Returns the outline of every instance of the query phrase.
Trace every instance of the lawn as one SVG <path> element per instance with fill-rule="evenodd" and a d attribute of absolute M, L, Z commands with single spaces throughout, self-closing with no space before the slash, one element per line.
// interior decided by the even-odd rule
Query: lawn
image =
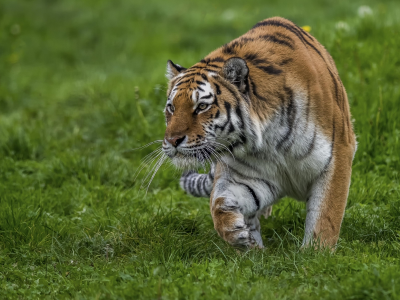
<path fill-rule="evenodd" d="M 0 8 L 0 299 L 329 299 L 400 299 L 400 192 L 399 181 L 400 159 L 400 3 L 393 1 L 328 0 L 292 1 L 261 0 L 235 1 L 72 0 L 57 1 L 43 0 L 1 0 Z M 165 67 L 168 59 L 187 67 L 195 63 L 216 48 L 242 34 L 260 20 L 277 15 L 288 18 L 301 26 L 310 25 L 312 33 L 328 50 L 334 58 L 348 94 L 359 144 L 353 167 L 352 183 L 337 252 L 299 250 L 304 230 L 305 205 L 286 198 L 275 206 L 272 217 L 262 221 L 262 233 L 266 249 L 237 252 L 219 238 L 213 228 L 207 199 L 188 196 L 178 186 L 179 173 L 167 164 L 157 174 L 147 190 L 146 169 L 137 176 L 140 161 L 158 145 L 137 150 L 133 149 L 163 137 L 165 126 L 162 110 L 166 99 Z"/>

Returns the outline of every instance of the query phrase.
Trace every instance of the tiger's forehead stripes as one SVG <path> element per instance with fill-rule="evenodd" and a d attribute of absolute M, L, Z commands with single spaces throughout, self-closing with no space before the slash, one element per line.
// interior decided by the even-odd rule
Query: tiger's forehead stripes
<path fill-rule="evenodd" d="M 215 93 L 209 80 L 205 74 L 201 73 L 197 71 L 195 74 L 186 74 L 177 80 L 173 87 L 167 100 L 167 104 L 172 104 L 175 98 L 177 98 L 178 94 L 187 94 L 190 99 L 194 102 L 195 106 L 199 102 L 210 104 L 213 102 Z"/>

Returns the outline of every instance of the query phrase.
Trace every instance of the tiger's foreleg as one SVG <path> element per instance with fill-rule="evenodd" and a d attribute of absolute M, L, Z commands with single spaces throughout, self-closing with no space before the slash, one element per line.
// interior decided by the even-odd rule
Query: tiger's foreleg
<path fill-rule="evenodd" d="M 233 172 L 225 172 L 216 176 L 210 200 L 210 208 L 215 228 L 219 235 L 226 241 L 232 245 L 236 246 L 257 247 L 263 248 L 263 243 L 261 235 L 259 218 L 268 208 L 276 198 L 271 191 L 272 186 L 268 182 L 245 177 L 241 175 L 238 175 Z"/>
<path fill-rule="evenodd" d="M 311 190 L 311 194 L 306 204 L 307 212 L 305 230 L 305 235 L 303 241 L 303 247 L 312 243 L 316 247 L 335 247 L 338 240 L 347 200 L 350 182 L 352 161 L 354 152 L 350 147 L 344 147 L 340 149 L 336 149 L 328 168 L 319 177 L 314 183 Z"/>

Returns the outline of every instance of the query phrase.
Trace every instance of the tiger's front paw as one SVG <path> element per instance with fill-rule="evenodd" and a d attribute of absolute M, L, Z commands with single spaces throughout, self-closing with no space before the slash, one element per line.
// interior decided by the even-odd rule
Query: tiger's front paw
<path fill-rule="evenodd" d="M 255 240 L 248 227 L 245 223 L 241 220 L 232 226 L 221 228 L 216 228 L 219 235 L 226 241 L 233 246 L 238 247 L 252 248 L 258 245 Z"/>

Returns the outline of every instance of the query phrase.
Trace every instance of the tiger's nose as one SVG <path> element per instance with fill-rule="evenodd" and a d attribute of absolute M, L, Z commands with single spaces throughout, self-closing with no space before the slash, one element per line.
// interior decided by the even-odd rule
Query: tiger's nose
<path fill-rule="evenodd" d="M 175 147 L 176 147 L 180 144 L 182 143 L 186 136 L 173 136 L 175 137 L 167 138 L 166 139 L 169 143 Z"/>

